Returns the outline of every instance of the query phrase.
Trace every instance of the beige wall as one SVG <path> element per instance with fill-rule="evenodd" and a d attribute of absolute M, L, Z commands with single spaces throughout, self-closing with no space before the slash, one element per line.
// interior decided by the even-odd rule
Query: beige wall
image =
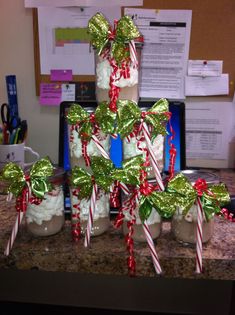
<path fill-rule="evenodd" d="M 57 163 L 58 159 L 59 107 L 41 107 L 35 93 L 34 61 L 33 42 L 32 13 L 32 9 L 25 9 L 24 4 L 24 0 L 0 0 L 0 38 L 1 42 L 0 47 L 0 104 L 7 101 L 7 97 L 5 80 L 5 76 L 11 74 L 15 74 L 17 79 L 17 84 L 19 111 L 21 118 L 27 120 L 29 131 L 26 143 L 39 153 L 41 157 L 49 155 L 53 162 Z"/>

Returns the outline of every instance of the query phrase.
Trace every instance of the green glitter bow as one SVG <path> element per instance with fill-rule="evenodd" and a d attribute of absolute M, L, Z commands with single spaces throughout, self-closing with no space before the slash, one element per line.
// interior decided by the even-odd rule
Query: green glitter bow
<path fill-rule="evenodd" d="M 122 139 L 129 135 L 133 131 L 136 124 L 140 122 L 142 117 L 147 124 L 151 125 L 152 129 L 152 135 L 153 139 L 160 134 L 164 135 L 167 133 L 165 128 L 164 123 L 169 119 L 167 114 L 169 111 L 169 102 L 165 99 L 161 99 L 155 103 L 146 113 L 142 113 L 140 108 L 138 106 L 134 101 L 124 100 L 118 100 L 117 103 L 118 110 L 117 113 L 117 131 L 120 135 Z"/>
<path fill-rule="evenodd" d="M 91 196 L 94 181 L 98 186 L 108 193 L 110 191 L 110 187 L 113 183 L 116 180 L 120 181 L 125 184 L 130 184 L 134 185 L 139 183 L 140 171 L 142 167 L 143 161 L 142 157 L 138 156 L 138 157 L 131 158 L 123 162 L 123 168 L 119 169 L 115 168 L 111 160 L 106 159 L 103 157 L 92 156 L 91 159 L 91 167 L 93 174 L 92 175 L 80 167 L 76 166 L 72 169 L 71 174 L 70 181 L 73 186 L 79 189 L 79 199 L 87 198 Z"/>
<path fill-rule="evenodd" d="M 165 192 L 153 191 L 152 193 L 146 196 L 142 195 L 141 195 L 139 204 L 139 214 L 142 221 L 143 222 L 148 219 L 151 213 L 153 207 L 157 212 L 158 212 L 160 216 L 167 219 L 171 218 L 176 210 L 175 198 L 172 194 Z"/>
<path fill-rule="evenodd" d="M 33 194 L 37 197 L 42 199 L 46 193 L 52 189 L 51 185 L 47 178 L 53 174 L 53 167 L 49 159 L 50 158 L 43 158 L 38 161 L 34 163 L 30 170 L 29 175 L 29 181 L 31 188 Z M 20 166 L 14 163 L 10 162 L 4 166 L 2 171 L 1 178 L 9 184 L 8 188 L 8 192 L 11 192 L 14 196 L 18 197 L 21 193 L 24 188 L 27 184 L 26 181 L 27 175 L 25 176 L 23 171 Z"/>
<path fill-rule="evenodd" d="M 67 114 L 67 120 L 70 125 L 79 125 L 78 136 L 83 140 L 90 140 L 93 132 L 94 123 L 97 122 L 102 131 L 106 134 L 110 134 L 114 133 L 115 129 L 115 124 L 116 114 L 109 109 L 108 102 L 103 102 L 98 105 L 93 116 L 90 115 L 81 105 L 77 104 L 72 104 Z"/>
<path fill-rule="evenodd" d="M 113 32 L 109 23 L 106 19 L 101 13 L 97 13 L 89 20 L 88 27 L 88 32 L 91 37 L 91 43 L 97 50 L 98 56 L 102 53 L 104 49 L 110 41 L 113 41 L 111 49 L 112 54 L 117 63 L 120 63 L 128 57 L 130 56 L 126 49 L 126 43 L 127 43 L 136 38 L 140 37 L 140 33 L 130 17 L 128 16 L 123 16 L 117 23 L 116 29 Z"/>
<path fill-rule="evenodd" d="M 230 197 L 225 185 L 223 183 L 211 185 L 208 188 L 206 185 L 199 195 L 198 195 L 197 191 L 191 184 L 187 178 L 181 173 L 179 173 L 171 180 L 169 182 L 166 189 L 169 193 L 174 195 L 175 201 L 176 206 L 180 207 L 184 215 L 186 214 L 195 202 L 197 197 L 199 196 L 201 201 L 202 207 L 204 211 L 206 219 L 210 220 L 215 214 L 220 212 L 222 206 L 230 201 Z M 203 179 L 198 179 L 195 184 L 195 187 L 201 181 L 205 182 Z"/>

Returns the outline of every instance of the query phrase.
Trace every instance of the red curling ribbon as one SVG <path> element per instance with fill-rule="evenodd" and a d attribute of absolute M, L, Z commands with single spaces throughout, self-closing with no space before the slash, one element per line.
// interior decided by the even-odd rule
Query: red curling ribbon
<path fill-rule="evenodd" d="M 84 140 L 81 140 L 82 148 L 82 153 L 86 166 L 88 166 L 89 168 L 90 164 L 90 157 L 88 156 L 87 149 L 88 141 Z"/>
<path fill-rule="evenodd" d="M 81 236 L 81 232 L 80 217 L 80 202 L 76 203 L 78 204 L 73 205 L 73 209 L 74 207 L 77 211 L 77 212 L 72 214 L 72 226 L 71 224 L 72 230 L 72 237 L 73 241 L 79 241 L 79 240 Z M 79 189 L 73 189 L 72 191 L 72 195 L 78 198 L 79 193 Z M 73 222 L 75 219 L 76 223 Z"/>
<path fill-rule="evenodd" d="M 218 215 L 223 217 L 225 219 L 230 221 L 231 222 L 235 222 L 235 218 L 233 213 L 229 212 L 228 209 L 224 208 L 223 207 Z"/>
<path fill-rule="evenodd" d="M 73 241 L 79 241 L 81 236 L 81 232 L 80 219 L 80 215 L 78 211 L 76 214 L 72 214 L 72 220 L 76 220 L 76 223 L 72 223 L 72 237 Z M 74 205 L 75 209 L 77 207 L 75 206 L 80 206 L 78 205 Z"/>
<path fill-rule="evenodd" d="M 120 227 L 121 225 L 122 227 L 123 222 L 125 215 L 124 217 L 122 206 L 119 210 L 118 214 L 115 219 L 114 223 L 113 225 L 115 229 L 116 227 L 116 229 Z"/>
<path fill-rule="evenodd" d="M 127 258 L 127 262 L 129 274 L 130 276 L 134 276 L 135 274 L 136 268 L 136 264 L 134 254 L 134 242 L 132 236 L 134 232 L 133 225 L 135 222 L 134 211 L 136 208 L 136 202 L 137 190 L 135 190 L 130 199 L 130 205 L 129 212 L 132 219 L 126 223 L 129 231 L 127 235 L 125 236 L 125 240 L 127 245 L 127 249 L 129 253 L 129 257 Z"/>
<path fill-rule="evenodd" d="M 134 220 L 131 220 L 127 222 L 127 226 L 129 231 L 127 235 L 125 236 L 125 240 L 127 245 L 127 249 L 129 252 L 129 257 L 127 258 L 127 262 L 129 274 L 130 276 L 134 276 L 135 274 L 136 268 L 136 264 L 134 254 L 134 242 L 132 236 L 134 231 L 133 228 Z"/>

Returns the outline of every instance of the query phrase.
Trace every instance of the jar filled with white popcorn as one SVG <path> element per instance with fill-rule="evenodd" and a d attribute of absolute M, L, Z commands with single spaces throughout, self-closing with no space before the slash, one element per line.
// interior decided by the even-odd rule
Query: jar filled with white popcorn
<path fill-rule="evenodd" d="M 69 140 L 70 164 L 71 168 L 78 166 L 86 170 L 91 174 L 90 161 L 90 157 L 95 156 L 102 156 L 101 151 L 93 139 L 88 140 L 90 141 L 82 140 L 79 134 L 79 126 L 72 125 L 68 125 Z M 99 142 L 99 143 L 107 153 L 109 153 L 110 147 L 110 135 L 103 133 L 101 129 L 95 127 L 93 131 L 95 137 Z M 89 115 L 94 114 L 95 108 L 89 107 L 84 107 L 84 109 Z"/>
<path fill-rule="evenodd" d="M 128 58 L 128 62 L 124 63 L 125 65 L 114 66 L 113 63 L 114 62 L 109 54 L 104 53 L 99 55 L 95 52 L 95 62 L 96 84 L 96 98 L 98 102 L 106 101 L 110 101 L 110 93 L 111 89 L 116 89 L 117 99 L 126 100 L 130 100 L 138 102 L 139 98 L 139 85 L 140 73 L 141 55 L 141 51 L 143 46 L 142 42 L 135 41 L 135 51 L 133 58 Z M 126 48 L 128 51 L 129 47 L 129 43 L 127 43 Z"/>
<path fill-rule="evenodd" d="M 78 235 L 79 234 L 85 235 L 87 227 L 88 222 L 89 212 L 91 202 L 90 198 L 79 199 L 78 194 L 79 196 L 79 189 L 72 187 L 70 187 L 70 191 L 71 207 L 72 214 L 71 218 L 72 232 L 73 236 L 76 236 L 76 229 L 79 229 Z M 93 216 L 93 223 L 90 234 L 92 236 L 97 236 L 102 234 L 107 231 L 110 227 L 110 209 L 109 194 L 102 190 L 103 189 L 98 188 Z"/>
<path fill-rule="evenodd" d="M 61 168 L 55 168 L 53 176 L 49 177 L 49 181 L 52 186 L 52 190 L 44 195 L 44 197 L 39 204 L 33 204 L 29 203 L 27 207 L 26 216 L 26 225 L 29 232 L 35 236 L 49 236 L 60 232 L 64 224 L 64 193 L 63 189 L 64 177 L 64 170 Z"/>

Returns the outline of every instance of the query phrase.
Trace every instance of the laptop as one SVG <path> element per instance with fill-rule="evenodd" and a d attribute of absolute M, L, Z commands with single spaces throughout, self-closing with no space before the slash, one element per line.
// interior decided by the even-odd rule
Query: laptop
<path fill-rule="evenodd" d="M 169 162 L 169 156 L 170 158 L 169 150 L 170 148 L 169 139 L 171 135 L 170 128 L 172 127 L 174 131 L 174 137 L 172 140 L 177 152 L 176 156 L 175 169 L 176 172 L 180 171 L 185 169 L 186 162 L 185 145 L 185 104 L 182 102 L 169 102 L 169 109 L 172 114 L 171 121 L 171 127 L 169 123 L 167 125 L 167 130 L 169 134 L 166 138 L 165 142 L 165 146 L 164 150 L 165 158 L 164 173 L 168 174 Z M 69 147 L 68 131 L 68 127 L 67 123 L 66 118 L 67 113 L 70 106 L 77 103 L 83 107 L 91 107 L 96 108 L 97 104 L 96 101 L 89 101 L 67 102 L 68 101 L 60 103 L 59 133 L 59 153 L 58 162 L 59 166 L 64 168 L 66 172 L 70 170 Z M 119 137 L 116 139 L 111 138 L 110 153 L 110 157 L 112 161 L 116 167 L 121 167 L 122 163 L 122 141 Z M 65 184 L 65 212 L 70 213 L 70 206 L 69 189 Z M 139 104 L 140 107 L 150 107 L 155 103 L 152 101 L 140 101 Z"/>

